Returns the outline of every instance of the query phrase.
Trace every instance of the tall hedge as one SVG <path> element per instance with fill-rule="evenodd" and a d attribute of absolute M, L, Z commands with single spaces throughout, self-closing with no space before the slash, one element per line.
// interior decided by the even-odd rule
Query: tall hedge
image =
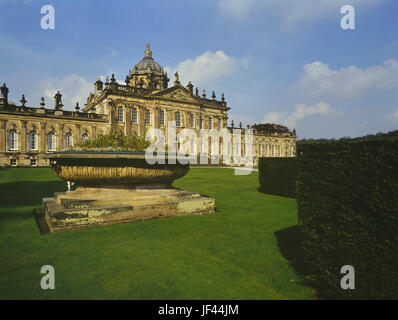
<path fill-rule="evenodd" d="M 296 189 L 297 167 L 297 163 L 296 158 L 260 158 L 258 167 L 259 169 L 260 191 L 270 194 L 294 198 L 296 197 Z"/>
<path fill-rule="evenodd" d="M 340 140 L 335 142 L 303 144 L 298 147 L 299 172 L 297 183 L 298 213 L 299 226 L 310 236 L 304 244 L 304 257 L 311 269 L 311 279 L 322 298 L 365 299 L 398 299 L 398 140 L 344 141 Z M 352 265 L 355 270 L 355 290 L 341 290 L 340 281 L 343 276 L 340 272 L 342 265 Z"/>

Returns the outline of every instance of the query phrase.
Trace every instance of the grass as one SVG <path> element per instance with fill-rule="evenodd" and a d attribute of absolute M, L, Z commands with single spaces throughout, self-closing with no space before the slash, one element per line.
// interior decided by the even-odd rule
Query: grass
<path fill-rule="evenodd" d="M 176 187 L 187 190 L 196 191 L 216 199 L 217 214 L 151 220 L 45 235 L 40 234 L 32 213 L 33 208 L 41 207 L 41 199 L 66 189 L 66 183 L 60 180 L 47 168 L 0 168 L 0 299 L 314 299 L 314 290 L 303 285 L 301 276 L 296 273 L 283 248 L 294 250 L 294 241 L 282 241 L 279 236 L 296 225 L 296 200 L 258 193 L 258 172 L 245 176 L 235 176 L 232 169 L 191 169 L 187 176 L 174 182 Z M 52 265 L 55 269 L 55 290 L 42 290 L 40 286 L 41 277 L 40 270 L 43 265 Z"/>

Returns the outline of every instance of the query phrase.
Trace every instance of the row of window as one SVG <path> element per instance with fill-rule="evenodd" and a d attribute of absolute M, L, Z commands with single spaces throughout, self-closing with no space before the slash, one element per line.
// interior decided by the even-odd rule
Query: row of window
<path fill-rule="evenodd" d="M 269 145 L 267 144 L 266 143 L 264 149 L 262 144 L 259 144 L 259 153 L 258 151 L 259 156 L 267 156 L 271 155 L 271 157 L 275 157 L 277 154 L 278 158 L 282 156 L 281 151 L 281 146 L 276 146 L 276 151 L 274 145 Z M 294 146 L 290 146 L 290 148 L 289 150 L 286 146 L 286 155 L 288 152 L 290 156 L 294 156 Z"/>
<path fill-rule="evenodd" d="M 14 129 L 8 132 L 8 150 L 13 151 L 18 151 L 18 132 Z M 28 150 L 38 150 L 38 135 L 35 130 L 28 133 Z M 56 151 L 56 136 L 54 132 L 49 132 L 47 136 L 47 147 L 48 151 Z M 70 132 L 64 135 L 64 144 L 65 148 L 73 147 L 73 136 Z M 82 141 L 86 140 L 89 136 L 87 134 L 83 134 L 81 138 Z"/>
<path fill-rule="evenodd" d="M 118 122 L 124 122 L 124 112 L 123 107 L 119 107 L 117 111 L 117 116 Z M 132 123 L 137 124 L 138 122 L 137 108 L 132 108 L 132 114 L 131 119 Z M 181 115 L 179 111 L 174 113 L 174 118 L 177 127 L 181 127 Z M 151 114 L 150 110 L 146 109 L 145 112 L 145 124 L 150 126 L 151 122 Z M 165 112 L 161 109 L 159 113 L 159 122 L 161 126 L 165 126 Z M 190 114 L 190 127 L 193 128 L 195 127 L 195 119 L 193 114 Z M 213 129 L 213 122 L 211 117 L 209 116 L 208 121 L 209 119 L 209 129 Z M 218 129 L 221 129 L 222 126 L 221 119 L 218 119 Z M 201 115 L 200 118 L 200 128 L 202 129 L 203 120 Z"/>
<path fill-rule="evenodd" d="M 17 166 L 17 159 L 12 158 L 11 160 L 10 158 L 10 166 Z M 30 165 L 33 166 L 37 166 L 37 160 L 35 159 L 30 159 Z"/>

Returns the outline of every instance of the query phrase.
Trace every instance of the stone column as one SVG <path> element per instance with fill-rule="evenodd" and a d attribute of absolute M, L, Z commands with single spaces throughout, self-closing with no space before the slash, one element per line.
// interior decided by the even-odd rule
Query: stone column
<path fill-rule="evenodd" d="M 20 149 L 19 147 L 20 152 L 26 152 L 27 148 L 28 139 L 27 138 L 27 120 L 21 120 L 21 133 L 20 138 L 22 138 L 18 140 L 20 140 Z"/>
<path fill-rule="evenodd" d="M 7 150 L 7 132 L 6 127 L 7 121 L 6 119 L 2 119 L 0 122 L 0 151 L 2 152 L 6 152 Z"/>
<path fill-rule="evenodd" d="M 46 123 L 40 123 L 40 132 L 38 144 L 38 149 L 39 153 L 45 153 L 47 148 L 46 143 Z"/>
<path fill-rule="evenodd" d="M 153 110 L 153 128 L 159 129 L 160 127 L 160 108 L 158 107 L 154 107 Z"/>
<path fill-rule="evenodd" d="M 76 141 L 74 137 L 73 139 L 73 145 L 74 145 L 80 142 L 81 140 L 81 125 L 79 124 L 75 124 L 77 135 L 76 139 L 77 137 Z"/>
<path fill-rule="evenodd" d="M 57 127 L 59 128 L 58 133 L 56 136 L 56 149 L 57 151 L 61 151 L 63 149 L 64 145 L 64 124 L 62 123 Z"/>
<path fill-rule="evenodd" d="M 141 106 L 139 106 L 137 111 L 138 121 L 138 135 L 143 135 L 145 131 L 145 108 Z"/>
<path fill-rule="evenodd" d="M 126 106 L 125 109 L 125 131 L 124 129 L 125 135 L 130 136 L 132 131 L 132 119 L 131 106 Z"/>

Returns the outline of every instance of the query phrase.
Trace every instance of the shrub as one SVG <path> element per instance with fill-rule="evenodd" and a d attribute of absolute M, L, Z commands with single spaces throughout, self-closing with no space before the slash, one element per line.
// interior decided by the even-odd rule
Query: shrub
<path fill-rule="evenodd" d="M 299 227 L 309 235 L 309 239 L 303 244 L 304 257 L 311 269 L 311 281 L 318 291 L 321 298 L 368 299 L 398 299 L 398 141 L 390 139 L 374 140 L 344 140 L 322 143 L 300 144 L 298 150 L 298 163 L 299 171 L 297 183 L 298 213 Z M 355 290 L 341 290 L 340 281 L 344 275 L 339 273 L 342 265 L 352 265 L 355 270 Z"/>
<path fill-rule="evenodd" d="M 270 194 L 294 198 L 296 197 L 296 189 L 297 167 L 297 162 L 296 158 L 260 158 L 258 167 L 259 169 L 260 191 Z"/>
<path fill-rule="evenodd" d="M 144 151 L 150 144 L 150 142 L 145 140 L 145 135 L 135 136 L 125 136 L 121 133 L 112 131 L 107 134 L 100 135 L 94 138 L 88 139 L 77 144 L 76 147 L 71 148 L 70 150 L 81 151 L 126 151 L 130 152 L 135 151 Z"/>

